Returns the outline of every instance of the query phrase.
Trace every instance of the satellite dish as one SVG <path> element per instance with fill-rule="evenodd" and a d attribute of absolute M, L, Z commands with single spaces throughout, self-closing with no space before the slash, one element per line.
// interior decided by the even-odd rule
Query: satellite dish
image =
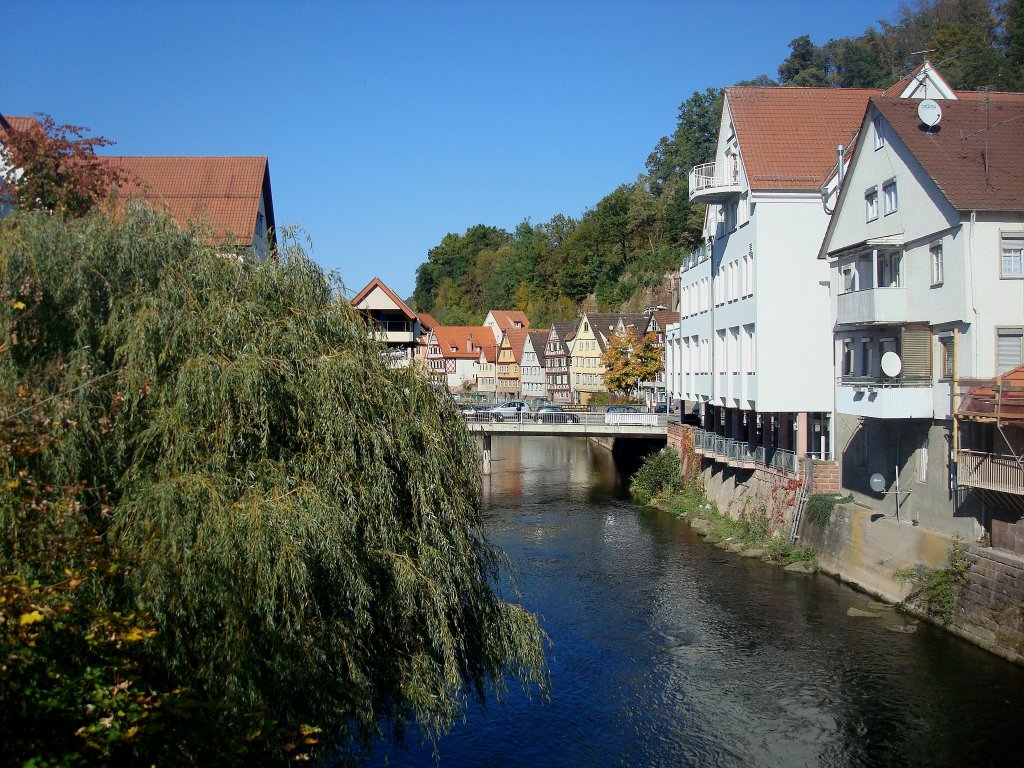
<path fill-rule="evenodd" d="M 885 488 L 885 479 L 883 475 L 879 473 L 873 473 L 869 479 L 869 484 L 872 491 L 879 493 L 883 492 Z"/>
<path fill-rule="evenodd" d="M 930 99 L 926 99 L 921 101 L 918 107 L 918 115 L 922 123 L 929 127 L 934 127 L 940 123 L 942 116 L 941 106 L 934 100 Z"/>
<path fill-rule="evenodd" d="M 888 351 L 882 355 L 880 363 L 883 374 L 889 378 L 893 378 L 899 375 L 902 369 L 902 363 L 901 359 L 897 353 L 893 351 Z"/>

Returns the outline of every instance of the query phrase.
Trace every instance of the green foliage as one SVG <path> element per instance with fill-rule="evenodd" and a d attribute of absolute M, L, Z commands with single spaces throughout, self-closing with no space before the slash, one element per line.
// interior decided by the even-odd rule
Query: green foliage
<path fill-rule="evenodd" d="M 806 513 L 809 519 L 822 529 L 827 528 L 830 523 L 834 507 L 838 504 L 848 503 L 853 500 L 852 494 L 844 497 L 831 494 L 813 494 L 807 501 Z"/>
<path fill-rule="evenodd" d="M 682 483 L 679 455 L 674 449 L 667 447 L 656 453 L 648 455 L 641 466 L 633 476 L 630 487 L 631 494 L 642 504 L 646 504 L 656 497 L 673 494 L 681 487 Z"/>
<path fill-rule="evenodd" d="M 947 567 L 939 569 L 931 569 L 920 563 L 909 569 L 901 569 L 894 574 L 898 580 L 909 583 L 912 589 L 904 600 L 904 604 L 914 605 L 922 609 L 928 616 L 948 625 L 954 620 L 957 602 L 961 593 L 968 585 L 971 566 L 969 547 L 961 537 L 955 536 L 948 555 Z"/>
<path fill-rule="evenodd" d="M 116 725 L 122 750 L 110 758 L 149 764 L 155 730 L 195 724 L 201 737 L 164 738 L 163 743 L 204 745 L 202 757 L 184 748 L 169 761 L 178 764 L 280 758 L 315 745 L 318 727 L 336 736 L 342 748 L 415 723 L 433 738 L 458 717 L 468 698 L 503 689 L 508 674 L 528 685 L 545 682 L 542 637 L 535 618 L 498 592 L 499 555 L 483 537 L 474 448 L 453 404 L 413 369 L 392 369 L 362 320 L 320 270 L 286 235 L 280 252 L 264 262 L 225 255 L 196 231 L 182 232 L 166 217 L 131 209 L 119 223 L 94 214 L 69 224 L 45 215 L 15 215 L 0 222 L 0 318 L 7 343 L 0 347 L 0 388 L 27 403 L 3 401 L 5 440 L 14 446 L 18 428 L 47 436 L 36 451 L 7 450 L 8 484 L 34 477 L 49 510 L 72 510 L 69 524 L 9 497 L 2 508 L 9 535 L 0 564 L 18 598 L 3 604 L 4 632 L 36 612 L 44 618 L 24 626 L 49 630 L 64 613 L 73 619 L 50 644 L 8 632 L 3 653 L 27 653 L 23 676 L 46 681 L 15 719 L 3 721 L 5 748 L 57 761 L 70 743 L 101 763 L 105 754 L 89 750 Z M 57 586 L 54 562 L 70 569 L 75 588 Z M 87 629 L 96 623 L 109 642 L 90 650 Z M 95 702 L 83 693 L 92 678 L 101 689 Z M 121 705 L 119 695 L 140 696 L 135 709 Z M 60 671 L 60 677 L 40 678 L 43 667 Z"/>
<path fill-rule="evenodd" d="M 636 391 L 640 382 L 652 380 L 663 367 L 663 363 L 654 334 L 646 334 L 639 340 L 632 329 L 627 329 L 623 332 L 617 332 L 612 336 L 602 357 L 606 370 L 604 377 L 605 386 L 611 391 L 621 394 L 630 394 Z"/>

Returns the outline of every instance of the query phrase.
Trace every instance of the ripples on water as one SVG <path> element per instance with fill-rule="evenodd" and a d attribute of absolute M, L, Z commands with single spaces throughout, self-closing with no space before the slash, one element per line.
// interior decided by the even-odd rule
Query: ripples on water
<path fill-rule="evenodd" d="M 712 548 L 670 515 L 632 505 L 609 454 L 583 440 L 539 438 L 495 438 L 493 476 L 484 480 L 488 537 L 510 555 L 525 606 L 538 614 L 551 640 L 551 698 L 545 702 L 513 688 L 503 702 L 474 707 L 439 745 L 440 766 L 858 766 L 1021 765 L 1024 671 L 925 624 L 912 635 L 887 630 L 905 623 L 897 613 L 873 619 L 847 617 L 848 607 L 865 607 L 869 599 L 825 577 L 794 574 Z M 414 766 L 435 764 L 430 746 L 413 743 L 402 749 L 382 745 L 370 763 L 377 765 Z"/>

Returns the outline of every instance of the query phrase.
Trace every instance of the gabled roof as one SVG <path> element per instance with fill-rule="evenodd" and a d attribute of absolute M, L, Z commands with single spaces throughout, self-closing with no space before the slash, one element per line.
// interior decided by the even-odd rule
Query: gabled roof
<path fill-rule="evenodd" d="M 489 328 L 485 326 L 438 326 L 432 329 L 442 357 L 452 359 L 478 359 L 481 350 L 484 346 L 481 342 L 491 343 L 493 336 Z"/>
<path fill-rule="evenodd" d="M 872 89 L 788 88 L 726 88 L 726 97 L 733 121 L 750 189 L 816 191 L 837 160 L 836 149 L 838 144 L 848 144 L 859 127 L 869 97 L 882 92 Z"/>
<path fill-rule="evenodd" d="M 264 202 L 267 229 L 272 233 L 275 226 L 270 186 L 269 165 L 266 157 L 121 156 L 102 158 L 125 173 L 126 181 L 120 185 L 120 198 L 141 197 L 155 207 L 162 207 L 181 224 L 205 220 L 212 226 L 215 238 L 241 245 L 252 245 L 261 198 Z"/>
<path fill-rule="evenodd" d="M 548 336 L 548 330 L 530 330 L 528 334 L 535 353 L 538 353 L 538 359 L 542 359 L 547 342 Z"/>
<path fill-rule="evenodd" d="M 619 315 L 619 323 L 621 327 L 627 330 L 631 328 L 639 336 L 645 335 L 650 324 L 650 316 L 642 313 L 627 313 Z"/>
<path fill-rule="evenodd" d="M 8 116 L 0 114 L 0 129 L 4 130 L 11 129 L 18 131 L 23 131 L 39 125 L 39 121 L 32 117 L 28 117 Z"/>
<path fill-rule="evenodd" d="M 606 348 L 607 340 L 614 334 L 617 327 L 620 316 L 614 313 L 586 313 L 585 316 L 590 325 L 598 344 L 599 350 L 603 353 Z"/>
<path fill-rule="evenodd" d="M 517 363 L 521 362 L 526 339 L 528 334 L 527 329 L 513 328 L 505 331 L 505 337 L 512 352 L 514 361 Z"/>
<path fill-rule="evenodd" d="M 942 193 L 957 210 L 1024 211 L 1024 174 L 1020 163 L 1024 146 L 1024 102 L 1016 98 L 1005 99 L 992 94 L 987 100 L 970 100 L 942 101 L 942 121 L 932 129 L 924 129 L 917 114 L 918 100 L 875 97 L 870 101 L 907 147 Z"/>
<path fill-rule="evenodd" d="M 374 277 L 360 292 L 355 295 L 351 301 L 352 305 L 357 308 L 375 291 L 380 291 L 393 303 L 396 309 L 402 312 L 408 319 L 412 320 L 416 319 L 416 314 L 384 283 L 378 277 Z"/>
<path fill-rule="evenodd" d="M 882 96 L 922 99 L 926 98 L 937 99 L 955 99 L 959 96 L 933 66 L 930 62 L 926 60 L 916 67 L 911 73 L 897 81 L 883 91 Z"/>
<path fill-rule="evenodd" d="M 489 344 L 482 347 L 479 354 L 485 363 L 496 363 L 498 354 L 498 346 L 495 344 Z"/>
<path fill-rule="evenodd" d="M 529 327 L 529 322 L 525 313 L 517 310 L 490 310 L 489 315 L 503 332 L 513 328 L 520 327 L 526 329 Z"/>
<path fill-rule="evenodd" d="M 418 314 L 421 326 L 426 330 L 432 330 L 441 326 L 431 315 L 425 312 L 422 312 Z"/>
<path fill-rule="evenodd" d="M 666 330 L 669 324 L 680 323 L 680 316 L 679 312 L 670 310 L 661 310 L 653 313 L 653 317 L 659 329 L 664 333 Z"/>
<path fill-rule="evenodd" d="M 1024 364 L 1007 371 L 987 385 L 973 387 L 969 389 L 958 411 L 958 415 L 964 417 L 1024 423 Z"/>

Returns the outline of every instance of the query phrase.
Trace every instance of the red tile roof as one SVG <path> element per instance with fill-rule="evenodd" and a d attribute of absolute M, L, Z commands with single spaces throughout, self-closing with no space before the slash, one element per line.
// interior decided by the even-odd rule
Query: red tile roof
<path fill-rule="evenodd" d="M 528 332 L 525 328 L 513 328 L 506 331 L 506 335 L 508 339 L 511 350 L 513 354 L 513 358 L 516 363 L 520 363 L 522 359 L 523 351 Z"/>
<path fill-rule="evenodd" d="M 381 290 L 408 319 L 415 319 L 416 315 L 385 283 L 375 276 L 360 292 L 355 295 L 351 301 L 352 306 L 356 306 L 366 299 L 374 290 Z"/>
<path fill-rule="evenodd" d="M 516 327 L 516 322 L 523 328 L 529 328 L 529 323 L 528 318 L 524 312 L 516 310 L 491 310 L 489 314 L 491 315 L 501 330 L 505 331 Z"/>
<path fill-rule="evenodd" d="M 425 312 L 418 313 L 418 315 L 422 328 L 431 330 L 442 326 L 429 314 Z"/>
<path fill-rule="evenodd" d="M 493 334 L 487 326 L 436 326 L 433 330 L 441 355 L 445 358 L 457 359 L 466 358 L 478 359 L 483 343 L 493 344 Z"/>
<path fill-rule="evenodd" d="M 1003 421 L 1024 421 L 1024 364 L 1008 371 L 995 379 L 992 386 L 977 386 L 969 389 L 959 410 L 961 415 L 975 418 L 996 417 Z"/>
<path fill-rule="evenodd" d="M 16 131 L 23 131 L 39 125 L 39 121 L 32 117 L 26 117 L 8 116 L 0 114 L 0 129 L 12 129 Z"/>
<path fill-rule="evenodd" d="M 126 173 L 127 181 L 120 187 L 120 197 L 141 197 L 154 206 L 164 208 L 181 224 L 205 220 L 212 226 L 215 238 L 243 245 L 252 245 L 261 197 L 266 196 L 266 224 L 272 231 L 274 224 L 267 157 L 214 157 L 126 156 L 103 158 Z"/>
<path fill-rule="evenodd" d="M 959 210 L 1024 211 L 1024 175 L 1021 171 L 1021 152 L 1024 147 L 1024 101 L 1019 93 L 1006 98 L 992 94 L 987 100 L 971 99 L 940 102 L 943 117 L 936 128 L 929 130 L 923 128 L 917 113 L 918 100 L 877 97 L 871 101 L 953 206 Z"/>
<path fill-rule="evenodd" d="M 848 145 L 859 127 L 869 97 L 880 94 L 880 90 L 866 89 L 793 88 L 726 88 L 726 94 L 749 183 L 752 189 L 817 190 L 837 160 L 836 145 Z"/>

